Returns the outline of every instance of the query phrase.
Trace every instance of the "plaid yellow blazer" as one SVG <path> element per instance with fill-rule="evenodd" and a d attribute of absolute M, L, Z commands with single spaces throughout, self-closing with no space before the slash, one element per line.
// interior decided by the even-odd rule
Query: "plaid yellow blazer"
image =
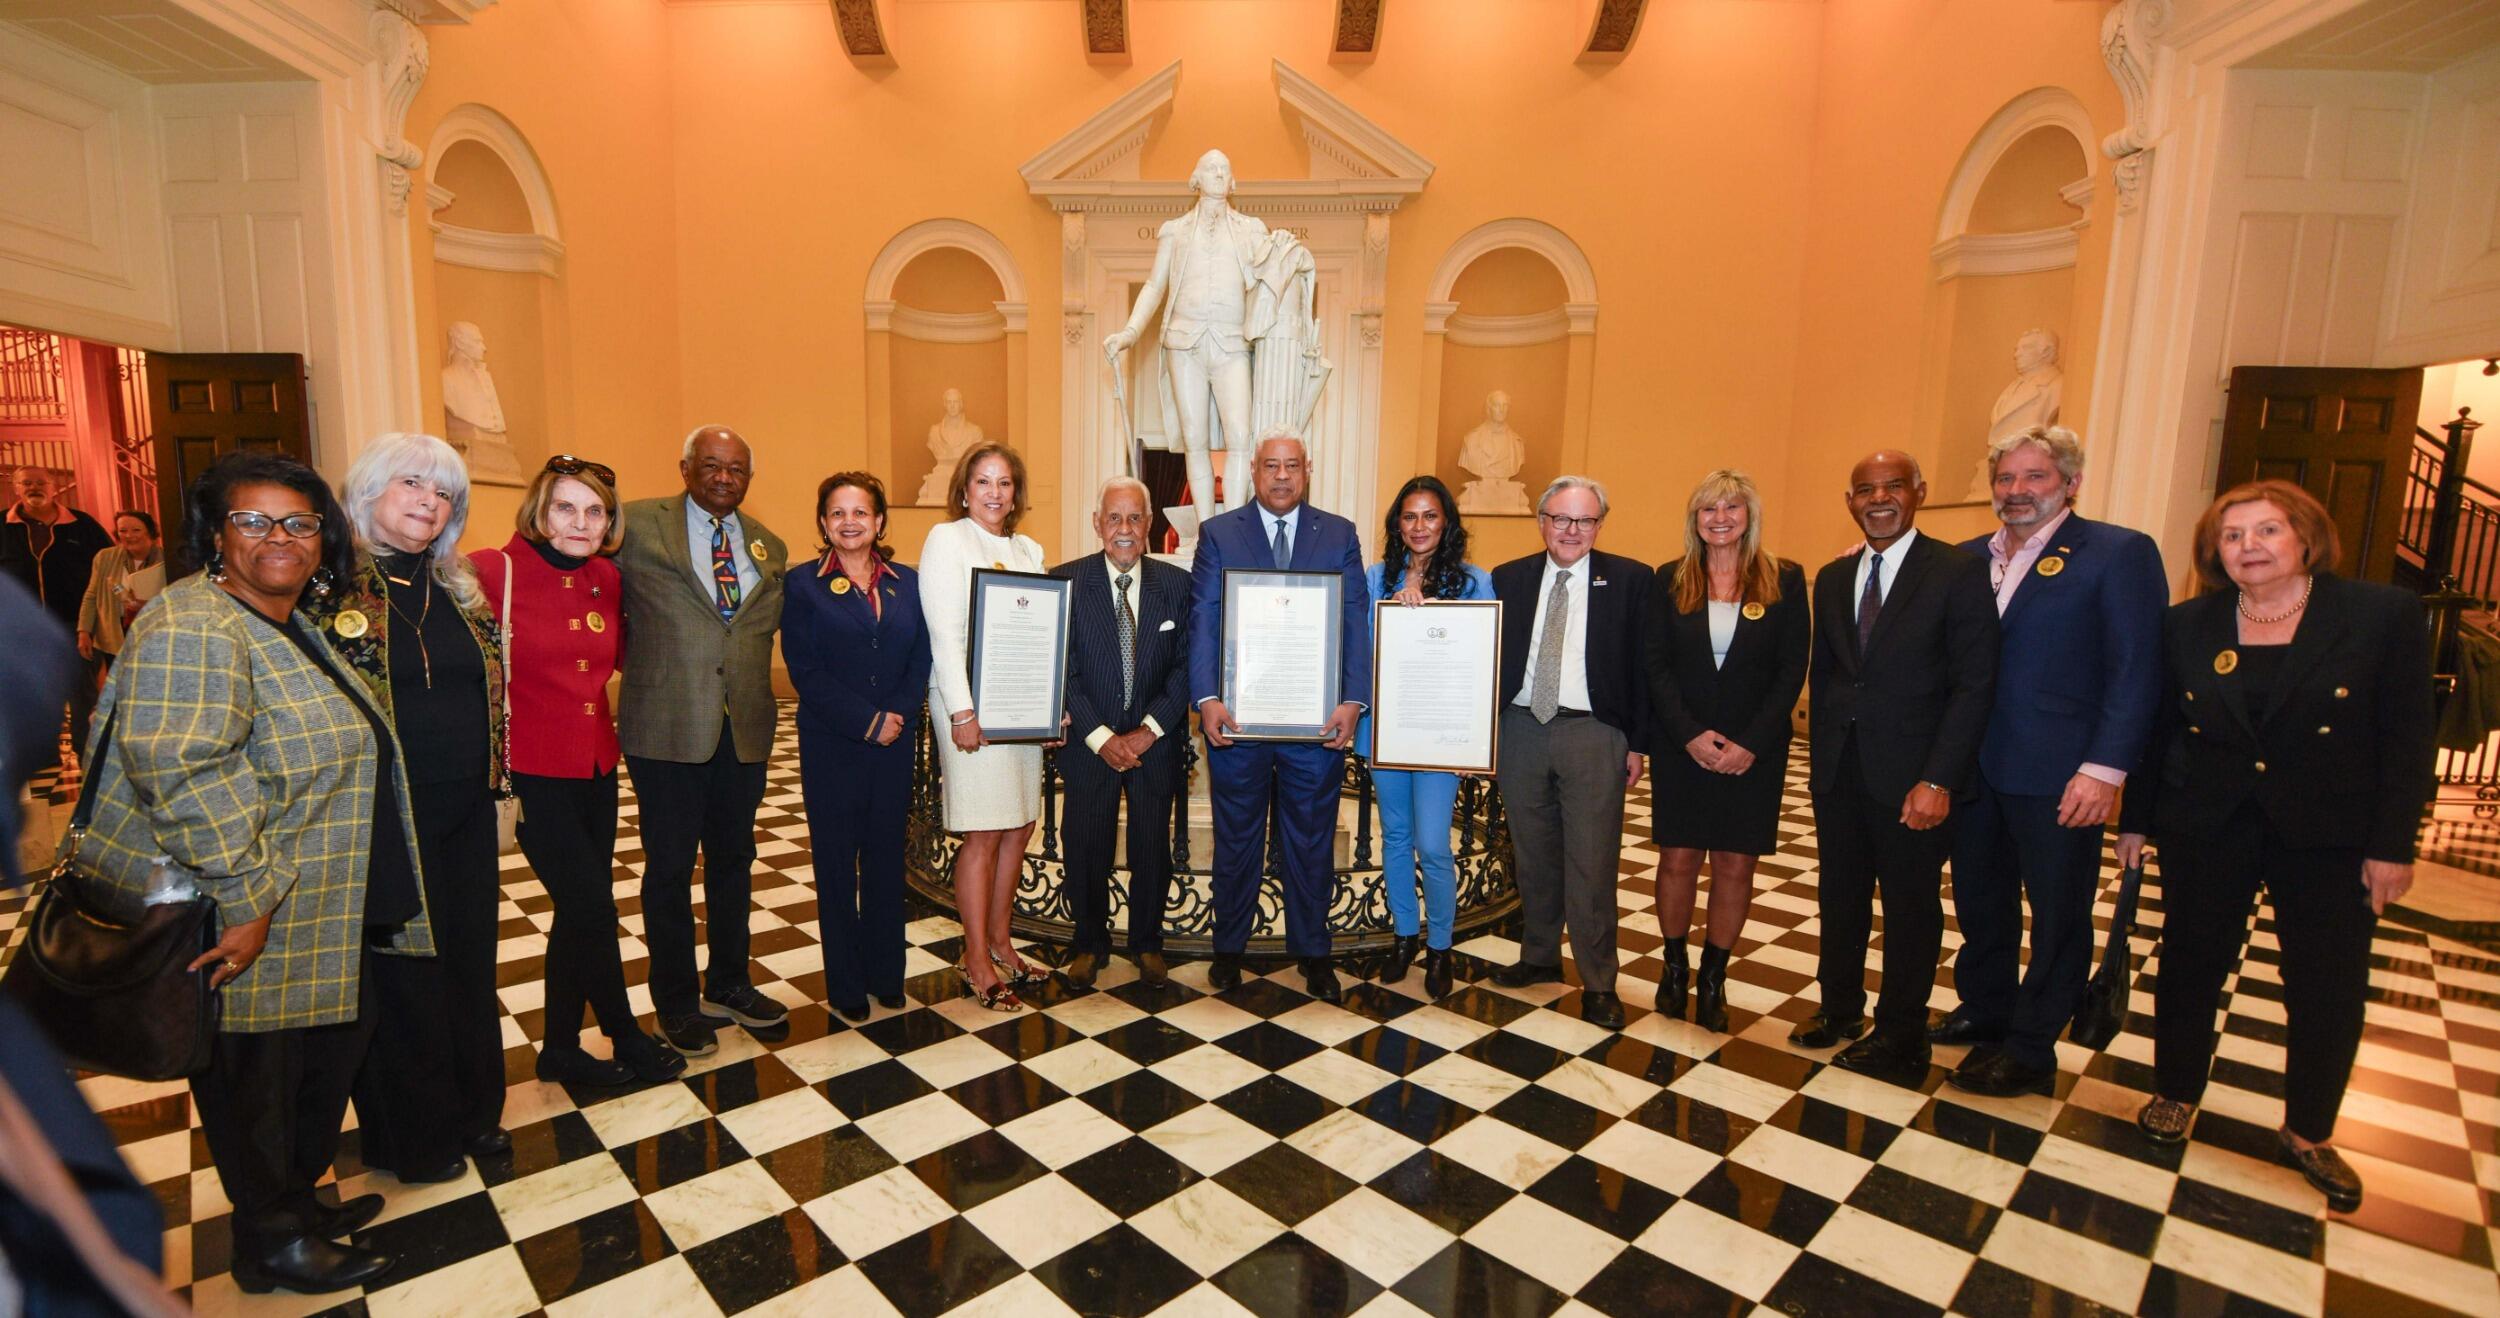
<path fill-rule="evenodd" d="M 80 854 L 135 907 L 158 857 L 166 854 L 198 871 L 227 926 L 274 912 L 265 952 L 222 990 L 222 1029 L 249 1034 L 356 1019 L 377 752 L 397 755 L 396 745 L 378 748 L 366 714 L 296 644 L 200 574 L 170 585 L 136 620 L 97 711 L 96 727 L 117 718 L 97 779 L 96 813 Z M 395 935 L 390 952 L 433 955 L 430 925 L 423 912 Z M 415 829 L 402 774 L 395 793 L 414 868 Z M 301 616 L 291 622 L 344 674 L 348 671 Z"/>
<path fill-rule="evenodd" d="M 348 583 L 325 599 L 316 599 L 308 590 L 298 609 L 374 695 L 386 719 L 396 728 L 395 706 L 389 674 L 389 637 L 395 621 L 380 568 L 370 554 L 360 547 L 355 556 L 356 566 Z M 508 732 L 504 693 L 505 673 L 496 616 L 483 606 L 458 610 L 483 658 L 486 675 L 489 728 L 488 783 L 499 794 L 508 794 Z M 354 621 L 343 631 L 340 622 L 352 614 Z"/>

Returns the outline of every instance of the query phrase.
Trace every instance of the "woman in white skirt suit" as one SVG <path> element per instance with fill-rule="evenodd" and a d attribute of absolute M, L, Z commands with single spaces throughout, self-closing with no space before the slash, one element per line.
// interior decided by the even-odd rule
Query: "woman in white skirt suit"
<path fill-rule="evenodd" d="M 963 516 L 930 529 L 918 563 L 922 610 L 933 650 L 929 704 L 940 754 L 946 827 L 964 837 L 954 861 L 954 881 L 966 947 L 959 970 L 971 995 L 986 1009 L 1020 1011 L 1014 985 L 1040 982 L 1045 976 L 1022 960 L 1012 946 L 1010 915 L 1027 841 L 1040 811 L 1041 748 L 1033 745 L 990 745 L 984 739 L 969 690 L 967 649 L 972 573 L 978 567 L 1040 573 L 1045 570 L 1044 550 L 1035 539 L 1014 532 L 1028 506 L 1026 472 L 1020 456 L 1004 443 L 986 442 L 969 449 L 955 465 L 947 502 Z"/>

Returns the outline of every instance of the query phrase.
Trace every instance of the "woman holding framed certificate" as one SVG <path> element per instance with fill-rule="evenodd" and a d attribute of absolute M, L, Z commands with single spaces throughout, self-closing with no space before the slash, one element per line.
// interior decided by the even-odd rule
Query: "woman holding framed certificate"
<path fill-rule="evenodd" d="M 1688 500 L 1684 557 L 1661 568 L 1653 582 L 1644 650 L 1660 743 L 1652 753 L 1653 832 L 1661 854 L 1656 899 L 1666 970 L 1657 995 L 1657 1010 L 1681 1018 L 1690 974 L 1686 945 L 1699 871 L 1706 853 L 1713 876 L 1700 974 L 1694 985 L 1694 1023 L 1723 1033 L 1728 1027 L 1723 984 L 1729 956 L 1749 914 L 1755 865 L 1777 846 L 1777 821 L 1791 735 L 1791 714 L 1806 679 L 1811 640 L 1807 586 L 1802 569 L 1762 550 L 1760 496 L 1750 479 L 1736 470 L 1707 474 Z"/>
<path fill-rule="evenodd" d="M 1045 975 L 1024 962 L 1013 949 L 1009 918 L 1027 840 L 1040 811 L 1041 748 L 1037 745 L 998 745 L 985 740 L 975 706 L 969 656 L 973 571 L 984 568 L 1041 574 L 1046 562 L 1040 543 L 1014 530 L 1029 507 L 1025 466 L 1014 448 L 989 441 L 971 448 L 957 461 L 947 502 L 964 515 L 930 529 L 919 558 L 920 600 L 931 652 L 929 708 L 937 729 L 946 827 L 964 838 L 953 863 L 958 912 L 965 929 L 965 958 L 957 968 L 971 996 L 987 1009 L 1010 1012 L 1022 1009 L 1013 986 L 1041 982 Z"/>
<path fill-rule="evenodd" d="M 1424 897 L 1421 927 L 1426 994 L 1437 999 L 1452 989 L 1451 942 L 1455 911 L 1455 876 L 1450 823 L 1461 775 L 1453 772 L 1391 769 L 1374 766 L 1372 776 L 1382 826 L 1384 887 L 1397 937 L 1380 978 L 1384 983 L 1400 983 L 1418 955 L 1418 888 Z M 1384 525 L 1382 558 L 1367 574 L 1371 600 L 1419 606 L 1429 601 L 1492 600 L 1494 591 L 1487 571 L 1466 561 L 1467 538 L 1456 504 L 1443 482 L 1429 474 L 1408 479 L 1391 504 Z M 1368 759 L 1373 756 L 1373 725 L 1368 713 L 1357 730 L 1356 752 Z"/>

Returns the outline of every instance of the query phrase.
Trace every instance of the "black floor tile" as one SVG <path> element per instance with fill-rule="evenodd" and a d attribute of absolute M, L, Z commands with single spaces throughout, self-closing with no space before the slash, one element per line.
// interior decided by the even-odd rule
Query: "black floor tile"
<path fill-rule="evenodd" d="M 808 1136 L 760 1156 L 760 1164 L 801 1205 L 894 1167 L 897 1161 L 857 1126 L 846 1125 L 835 1130 Z"/>
<path fill-rule="evenodd" d="M 2027 1173 L 2007 1205 L 2008 1211 L 2020 1213 L 2132 1255 L 2149 1256 L 2163 1224 L 2161 1213 L 2042 1173 Z"/>
<path fill-rule="evenodd" d="M 1486 1064 L 1531 1081 L 1539 1079 L 1569 1057 L 1560 1050 L 1509 1031 L 1497 1030 L 1457 1050 L 1460 1055 Z"/>
<path fill-rule="evenodd" d="M 1033 1276 L 1079 1314 L 1115 1318 L 1144 1318 L 1200 1282 L 1199 1274 L 1124 1222 L 1031 1269 Z"/>
<path fill-rule="evenodd" d="M 1705 1278 L 1686 1271 L 1641 1249 L 1631 1248 L 1621 1254 L 1577 1293 L 1578 1300 L 1617 1318 L 1637 1318 L 1644 1315 L 1722 1315 L 1733 1318 L 1753 1312 L 1753 1303 Z"/>
<path fill-rule="evenodd" d="M 1150 1067 L 1156 1063 L 1199 1046 L 1203 1040 L 1158 1018 L 1149 1018 L 1132 1022 L 1095 1036 L 1095 1041 L 1142 1067 Z"/>
<path fill-rule="evenodd" d="M 1418 1085 L 1405 1081 L 1386 1086 L 1353 1105 L 1353 1109 L 1373 1121 L 1398 1132 L 1420 1144 L 1428 1145 L 1477 1116 L 1472 1108 Z"/>
<path fill-rule="evenodd" d="M 1138 1131 L 1147 1130 L 1206 1101 L 1187 1090 L 1149 1071 L 1138 1071 L 1087 1090 L 1079 1099 L 1128 1129 Z"/>
<path fill-rule="evenodd" d="M 724 1112 L 803 1087 L 804 1083 L 783 1064 L 768 1054 L 729 1065 L 682 1081 L 714 1114 Z"/>
<path fill-rule="evenodd" d="M 1528 1194 L 1578 1220 L 1599 1227 L 1627 1242 L 1635 1239 L 1675 1202 L 1674 1195 L 1576 1154 L 1543 1176 L 1529 1189 Z"/>
<path fill-rule="evenodd" d="M 613 1157 L 640 1193 L 648 1194 L 748 1159 L 749 1155 L 717 1120 L 707 1119 L 660 1133 L 611 1150 Z"/>
<path fill-rule="evenodd" d="M 993 1126 L 1003 1125 L 1067 1098 L 1065 1093 L 1036 1074 L 1019 1066 L 1008 1066 L 966 1081 L 947 1091 L 948 1095 L 985 1122 Z"/>
<path fill-rule="evenodd" d="M 1278 1143 L 1217 1173 L 1215 1181 L 1287 1226 L 1295 1226 L 1359 1187 L 1356 1182 L 1290 1146 Z"/>
<path fill-rule="evenodd" d="M 1216 1105 L 1273 1136 L 1282 1139 L 1336 1110 L 1336 1103 L 1272 1073 L 1215 1099 Z"/>
<path fill-rule="evenodd" d="M 1726 1155 L 1762 1123 L 1673 1091 L 1662 1091 L 1624 1119 L 1713 1153 Z"/>
<path fill-rule="evenodd" d="M 677 1252 L 663 1228 L 640 1201 L 605 1209 L 517 1243 L 517 1251 L 541 1301 L 551 1302 L 610 1281 Z"/>
<path fill-rule="evenodd" d="M 1371 1180 L 1370 1188 L 1455 1234 L 1462 1234 L 1516 1195 L 1509 1187 L 1428 1148 L 1418 1152 Z"/>
<path fill-rule="evenodd" d="M 936 1092 L 925 1080 L 898 1061 L 890 1059 L 832 1077 L 820 1083 L 819 1088 L 834 1105 L 853 1121 Z M 935 1014 L 923 1011 L 910 1013 L 898 1019 Z"/>
<path fill-rule="evenodd" d="M 511 1148 L 505 1152 L 473 1159 L 482 1181 L 491 1188 L 579 1159 L 604 1153 L 604 1146 L 588 1121 L 577 1112 L 570 1112 L 510 1131 Z"/>
<path fill-rule="evenodd" d="M 1318 1245 L 1290 1231 L 1265 1243 L 1211 1278 L 1218 1288 L 1256 1314 L 1347 1315 L 1379 1293 L 1381 1286 Z"/>
<path fill-rule="evenodd" d="M 1444 1055 L 1447 1050 L 1396 1030 L 1393 1026 L 1373 1030 L 1338 1044 L 1338 1049 L 1393 1075 L 1407 1075 Z"/>
<path fill-rule="evenodd" d="M 686 1262 L 724 1313 L 736 1313 L 794 1289 L 844 1266 L 842 1254 L 803 1211 L 795 1208 L 685 1250 Z"/>
<path fill-rule="evenodd" d="M 1766 1123 L 1872 1162 L 1879 1159 L 1899 1133 L 1899 1127 L 1880 1119 L 1800 1093 L 1792 1099 Z"/>
<path fill-rule="evenodd" d="M 1880 1164 L 1868 1171 L 1848 1197 L 1847 1204 L 1974 1254 L 1980 1250 L 2001 1213 L 1995 1206 Z"/>
<path fill-rule="evenodd" d="M 1466 1241 L 1455 1241 L 1409 1273 L 1393 1287 L 1398 1296 L 1428 1313 L 1439 1315 L 1483 1315 L 1487 1318 L 1542 1318 L 1559 1308 L 1571 1298 Z"/>
<path fill-rule="evenodd" d="M 958 1217 L 938 1223 L 858 1260 L 862 1272 L 895 1308 L 907 1315 L 940 1313 L 987 1291 L 1017 1274 L 1017 1264 L 967 1220 Z"/>
<path fill-rule="evenodd" d="M 1499 1119 L 1566 1149 L 1581 1147 L 1615 1122 L 1616 1118 L 1561 1094 L 1533 1085 L 1508 1097 L 1485 1114 Z"/>
<path fill-rule="evenodd" d="M 1787 1314 L 1804 1316 L 1831 1315 L 1835 1318 L 1922 1318 L 1943 1313 L 1942 1309 L 1813 1253 L 1801 1254 L 1764 1299 L 1766 1306 Z"/>
<path fill-rule="evenodd" d="M 985 1131 L 909 1162 L 911 1170 L 960 1213 L 1048 1174 L 1048 1168 L 996 1130 Z"/>
<path fill-rule="evenodd" d="M 2169 1208 L 2171 1214 L 2232 1236 L 2313 1261 L 2325 1261 L 2325 1222 L 2312 1214 L 2297 1213 L 2218 1187 L 2183 1178 L 2176 1183 Z"/>
<path fill-rule="evenodd" d="M 1257 1024 L 1235 1032 L 1217 1041 L 1217 1045 L 1271 1072 L 1279 1071 L 1322 1049 L 1323 1045 L 1307 1036 L 1270 1021 L 1262 1021 Z"/>
<path fill-rule="evenodd" d="M 1689 1189 L 1684 1197 L 1801 1248 L 1809 1242 L 1837 1209 L 1832 1200 L 1731 1161 L 1718 1166 Z"/>
<path fill-rule="evenodd" d="M 1120 1217 L 1131 1218 L 1203 1178 L 1198 1173 L 1141 1137 L 1132 1137 L 1060 1169 L 1060 1175 Z"/>
<path fill-rule="evenodd" d="M 507 1232 L 489 1196 L 481 1192 L 384 1222 L 354 1234 L 353 1244 L 394 1256 L 397 1262 L 388 1277 L 388 1285 L 396 1285 L 441 1268 L 491 1251 L 509 1243 Z"/>

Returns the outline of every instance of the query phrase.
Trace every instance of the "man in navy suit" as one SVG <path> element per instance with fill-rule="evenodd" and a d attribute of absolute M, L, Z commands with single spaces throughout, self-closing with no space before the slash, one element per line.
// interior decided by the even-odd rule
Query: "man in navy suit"
<path fill-rule="evenodd" d="M 1161 938 L 1172 873 L 1170 829 L 1187 728 L 1188 573 L 1144 556 L 1150 520 L 1148 488 L 1132 477 L 1113 477 L 1102 486 L 1093 523 L 1103 550 L 1056 566 L 1051 573 L 1074 582 L 1069 637 L 1067 704 L 1071 741 L 1056 757 L 1067 787 L 1062 804 L 1065 871 L 1075 930 L 1065 976 L 1077 985 L 1091 985 L 1110 950 L 1108 895 L 1122 795 L 1127 797 L 1128 949 L 1150 986 L 1167 981 Z"/>
<path fill-rule="evenodd" d="M 2071 510 L 2084 466 L 2080 440 L 2071 430 L 2035 427 L 1991 445 L 1992 501 L 2004 529 L 1960 546 L 1989 563 L 2003 633 L 1993 707 L 1981 747 L 1977 791 L 1956 835 L 1953 854 L 1955 907 L 1964 942 L 1954 970 L 1961 1005 L 1930 1032 L 1935 1041 L 1978 1044 L 1948 1079 L 1959 1088 L 1996 1097 L 2040 1090 L 2056 1075 L 2054 1042 L 2081 1002 L 2093 954 L 2091 915 L 2105 824 L 2114 822 L 2120 786 L 2145 752 L 2162 686 L 2160 647 L 2168 589 L 2157 545 L 2143 533 L 2083 518 Z M 2024 898 L 2031 909 L 2031 959 L 2017 982 Z"/>
<path fill-rule="evenodd" d="M 1299 960 L 1311 996 L 1333 1003 L 1343 999 L 1332 965 L 1328 912 L 1334 879 L 1333 845 L 1346 753 L 1368 698 L 1371 642 L 1368 591 L 1358 535 L 1350 521 L 1307 506 L 1307 452 L 1300 438 L 1275 431 L 1260 441 L 1254 456 L 1255 501 L 1202 523 L 1192 568 L 1192 615 L 1188 645 L 1189 682 L 1208 742 L 1215 839 L 1215 958 L 1208 980 L 1219 992 L 1240 984 L 1240 963 L 1255 917 L 1272 805 L 1278 824 L 1288 951 Z M 1223 699 L 1220 620 L 1226 567 L 1340 573 L 1344 582 L 1340 628 L 1340 698 L 1318 743 L 1234 741 L 1237 726 Z"/>
<path fill-rule="evenodd" d="M 1608 506 L 1603 486 L 1585 477 L 1565 475 L 1551 482 L 1538 501 L 1538 525 L 1547 550 L 1493 568 L 1494 593 L 1504 606 L 1500 688 L 1501 716 L 1497 771 L 1514 845 L 1523 924 L 1520 959 L 1495 973 L 1495 983 L 1511 988 L 1562 980 L 1561 943 L 1567 928 L 1582 986 L 1581 1014 L 1600 1028 L 1619 1029 L 1625 1021 L 1616 992 L 1617 887 L 1625 794 L 1644 774 L 1648 729 L 1648 686 L 1642 651 L 1651 568 L 1594 548 Z"/>

